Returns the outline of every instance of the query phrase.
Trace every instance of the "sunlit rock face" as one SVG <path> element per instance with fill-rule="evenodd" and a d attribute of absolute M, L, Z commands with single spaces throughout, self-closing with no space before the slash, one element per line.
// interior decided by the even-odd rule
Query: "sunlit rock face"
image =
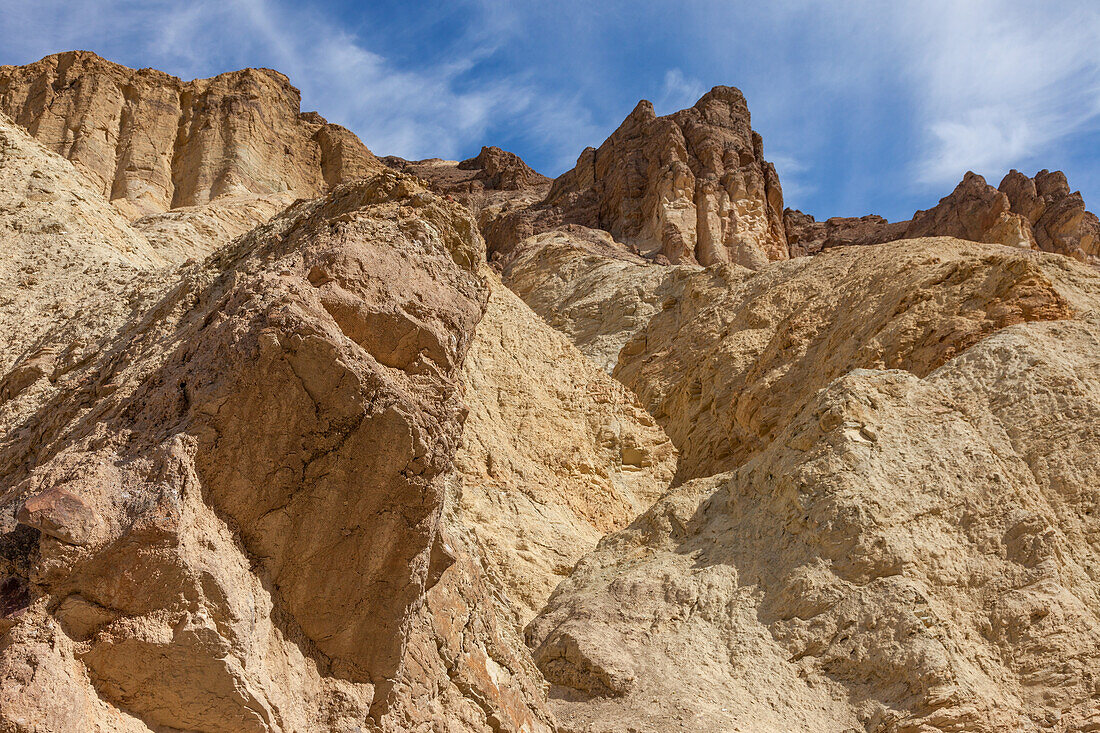
<path fill-rule="evenodd" d="M 77 164 L 98 183 L 102 194 L 131 217 L 205 203 L 225 195 L 262 195 L 289 191 L 300 197 L 316 197 L 328 186 L 378 171 L 382 166 L 350 131 L 328 123 L 316 113 L 300 113 L 300 94 L 284 75 L 269 69 L 247 69 L 187 82 L 152 69 L 131 70 L 87 52 L 76 51 L 49 56 L 29 66 L 0 66 L 0 109 L 47 147 Z"/>
<path fill-rule="evenodd" d="M 971 173 L 936 206 L 895 224 L 875 216 L 822 221 L 787 209 L 739 91 L 718 86 L 691 108 L 660 118 L 644 101 L 603 145 L 554 182 L 495 146 L 463 161 L 375 159 L 350 132 L 298 110 L 298 94 L 277 71 L 245 70 L 191 83 L 74 52 L 0 70 L 0 732 L 594 733 L 708 731 L 1094 731 L 1100 729 L 1100 523 L 1100 276 L 1095 265 L 1097 222 L 1059 173 L 1009 174 L 997 189 Z"/>
<path fill-rule="evenodd" d="M 706 265 L 723 261 L 753 267 L 787 256 L 782 218 L 782 193 L 774 167 L 763 159 L 763 139 L 751 129 L 748 107 L 742 94 L 732 87 L 715 87 L 692 107 L 664 117 L 657 117 L 650 102 L 643 100 L 612 135 L 597 149 L 587 149 L 580 157 L 576 167 L 557 179 L 546 203 L 576 210 L 569 218 L 581 224 L 607 230 L 613 237 L 647 254 L 661 254 L 673 263 L 696 262 Z"/>

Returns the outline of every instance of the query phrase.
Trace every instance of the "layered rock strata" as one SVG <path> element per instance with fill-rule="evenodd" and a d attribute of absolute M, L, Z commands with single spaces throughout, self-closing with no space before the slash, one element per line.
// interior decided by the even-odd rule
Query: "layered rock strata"
<path fill-rule="evenodd" d="M 763 139 L 751 129 L 748 107 L 740 91 L 730 87 L 715 87 L 692 107 L 664 117 L 656 117 L 651 103 L 643 100 L 600 148 L 583 151 L 575 168 L 557 179 L 544 205 L 563 208 L 568 222 L 604 229 L 617 240 L 637 247 L 643 254 L 662 255 L 674 263 L 703 263 L 730 262 L 752 267 L 788 257 L 782 219 L 783 197 L 775 167 L 763 160 Z"/>
<path fill-rule="evenodd" d="M 316 113 L 300 113 L 300 94 L 282 74 L 268 69 L 248 69 L 188 82 L 152 69 L 132 70 L 81 50 L 49 56 L 29 66 L 0 66 L 0 109 L 47 147 L 70 160 L 97 182 L 100 191 L 131 219 L 183 206 L 200 205 L 225 195 L 263 195 L 290 191 L 300 197 L 315 197 L 330 186 L 377 172 L 382 166 L 350 131 L 328 123 Z"/>

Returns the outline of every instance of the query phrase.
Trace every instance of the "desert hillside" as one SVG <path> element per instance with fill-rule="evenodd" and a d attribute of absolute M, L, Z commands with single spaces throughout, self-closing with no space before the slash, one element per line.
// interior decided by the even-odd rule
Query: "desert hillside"
<path fill-rule="evenodd" d="M 1060 171 L 1010 172 L 996 188 L 971 172 L 935 206 L 898 223 L 876 216 L 819 220 L 784 206 L 781 183 L 739 90 L 717 86 L 688 108 L 662 117 L 643 99 L 608 138 L 580 152 L 575 167 L 551 180 L 496 146 L 463 161 L 377 157 L 352 132 L 300 107 L 300 94 L 280 72 L 253 68 L 190 81 L 73 51 L 0 70 L 0 732 L 676 733 L 681 731 L 1072 732 L 1100 731 L 1100 222 Z"/>

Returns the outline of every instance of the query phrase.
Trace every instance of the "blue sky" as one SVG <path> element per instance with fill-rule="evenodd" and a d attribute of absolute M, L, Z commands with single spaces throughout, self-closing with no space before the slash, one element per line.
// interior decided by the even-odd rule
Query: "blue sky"
<path fill-rule="evenodd" d="M 660 114 L 688 106 L 714 84 L 729 84 L 743 89 L 768 157 L 779 169 L 787 204 L 818 216 L 880 214 L 896 220 L 933 205 L 972 168 L 996 185 L 1011 166 L 1032 174 L 1041 167 L 1063 169 L 1094 210 L 1100 207 L 1100 2 L 992 0 L 711 2 L 617 2 L 454 0 L 450 2 L 227 0 L 183 2 L 116 0 L 0 0 L 0 63 L 25 64 L 53 52 L 81 47 L 132 67 L 152 66 L 188 79 L 252 65 L 283 70 L 303 92 L 303 106 L 353 129 L 376 154 L 462 159 L 490 143 L 515 151 L 541 172 L 554 176 L 571 166 L 584 146 L 600 144 L 642 97 L 652 100 Z"/>

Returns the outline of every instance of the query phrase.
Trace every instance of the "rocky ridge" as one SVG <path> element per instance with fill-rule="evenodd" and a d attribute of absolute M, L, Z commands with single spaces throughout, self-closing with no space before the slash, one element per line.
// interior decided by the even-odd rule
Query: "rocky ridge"
<path fill-rule="evenodd" d="M 1085 262 L 1100 262 L 1100 219 L 1087 210 L 1079 192 L 1072 192 L 1063 172 L 1042 170 L 1032 179 L 1013 168 L 995 190 L 979 175 L 968 172 L 954 191 L 929 210 L 915 212 L 911 221 L 891 223 L 879 216 L 839 217 L 820 222 L 796 210 L 786 209 L 784 216 L 791 256 L 816 254 L 825 249 L 840 246 L 879 244 L 895 240 L 934 236 L 950 236 L 974 241 L 996 243 L 1057 253 Z"/>
<path fill-rule="evenodd" d="M 300 94 L 283 74 L 267 69 L 249 69 L 187 82 L 152 69 L 132 70 L 81 50 L 49 56 L 29 66 L 0 66 L 0 109 L 47 147 L 70 160 L 99 184 L 100 192 L 131 218 L 209 202 L 224 195 L 263 195 L 286 192 L 313 198 L 330 186 L 378 171 L 383 166 L 348 129 L 328 123 L 316 113 L 300 113 Z"/>
<path fill-rule="evenodd" d="M 585 149 L 574 168 L 556 179 L 547 197 L 538 204 L 496 219 L 484 232 L 492 254 L 505 257 L 526 237 L 570 224 L 605 230 L 633 252 L 671 263 L 702 263 L 732 262 L 756 268 L 788 256 L 782 218 L 783 198 L 775 168 L 763 158 L 763 140 L 751 127 L 747 104 L 739 91 L 730 87 L 715 87 L 692 107 L 667 116 L 657 117 L 650 102 L 643 100 L 600 147 Z"/>
<path fill-rule="evenodd" d="M 0 441 L 0 730 L 581 732 L 714 730 L 1089 731 L 1099 726 L 1100 590 L 1096 580 L 1100 426 L 1100 277 L 1092 267 L 1096 221 L 1059 173 L 1009 174 L 997 190 L 972 173 L 936 207 L 894 225 L 878 217 L 818 221 L 788 209 L 739 91 L 719 86 L 690 109 L 660 118 L 643 102 L 605 143 L 552 183 L 497 147 L 466 161 L 376 159 L 347 131 L 298 111 L 298 94 L 277 71 L 247 70 L 189 83 L 75 52 L 0 70 L 0 102 L 31 135 L 0 115 L 0 241 L 9 267 L 0 273 Z"/>

